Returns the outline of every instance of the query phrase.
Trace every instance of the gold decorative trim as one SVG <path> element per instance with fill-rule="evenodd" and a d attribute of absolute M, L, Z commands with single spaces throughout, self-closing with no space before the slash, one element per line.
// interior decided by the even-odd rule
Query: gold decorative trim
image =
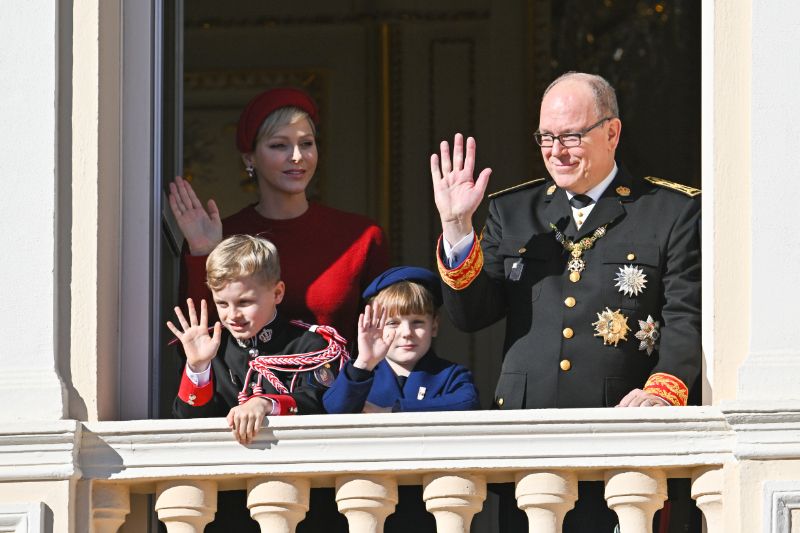
<path fill-rule="evenodd" d="M 531 186 L 539 183 L 545 181 L 545 178 L 539 178 L 527 182 L 521 183 L 499 191 L 489 194 L 487 198 L 492 199 L 501 195 Z"/>
<path fill-rule="evenodd" d="M 691 197 L 697 196 L 701 194 L 701 190 L 696 188 L 664 179 L 650 176 L 648 176 L 643 179 L 653 184 L 662 187 L 671 189 Z"/>
<path fill-rule="evenodd" d="M 484 260 L 482 250 L 478 238 L 474 238 L 471 250 L 468 256 L 459 267 L 452 269 L 448 269 L 442 261 L 441 256 L 442 237 L 440 237 L 437 246 L 436 253 L 438 270 L 441 278 L 447 285 L 455 290 L 462 290 L 466 288 L 477 278 L 483 267 Z"/>
<path fill-rule="evenodd" d="M 665 400 L 672 406 L 683 406 L 687 405 L 688 397 L 688 387 L 678 378 L 670 374 L 664 373 L 657 373 L 650 376 L 643 389 L 647 393 L 657 396 Z"/>

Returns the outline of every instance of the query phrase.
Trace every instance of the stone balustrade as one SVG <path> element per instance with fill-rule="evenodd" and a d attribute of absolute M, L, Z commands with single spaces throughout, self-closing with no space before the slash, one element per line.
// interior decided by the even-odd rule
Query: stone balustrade
<path fill-rule="evenodd" d="M 709 533 L 726 531 L 724 468 L 745 459 L 773 459 L 796 453 L 796 437 L 800 428 L 800 411 L 723 409 L 712 407 L 683 408 L 502 411 L 459 413 L 340 415 L 270 418 L 254 443 L 245 447 L 235 443 L 222 419 L 127 421 L 123 422 L 57 423 L 40 436 L 0 433 L 0 460 L 11 455 L 1 453 L 12 446 L 23 468 L 14 471 L 18 479 L 42 478 L 41 463 L 48 462 L 50 470 L 89 486 L 88 496 L 76 503 L 76 514 L 87 517 L 85 529 L 101 533 L 118 531 L 131 509 L 131 495 L 151 494 L 154 511 L 170 533 L 202 531 L 216 511 L 218 490 L 246 490 L 249 513 L 265 532 L 292 532 L 308 511 L 310 487 L 334 487 L 336 504 L 354 532 L 379 532 L 398 502 L 398 485 L 420 484 L 425 507 L 434 516 L 439 532 L 469 532 L 474 515 L 483 508 L 489 483 L 515 483 L 517 504 L 527 515 L 531 532 L 560 533 L 564 517 L 576 505 L 578 481 L 604 481 L 607 505 L 617 513 L 622 533 L 649 532 L 654 513 L 665 503 L 668 478 L 691 478 L 691 494 L 704 515 Z M 34 443 L 27 456 L 18 452 L 22 442 Z M 0 462 L 0 472 L 14 478 L 8 465 Z M 26 465 L 37 469 L 25 477 Z M 69 456 L 71 465 L 61 464 Z"/>

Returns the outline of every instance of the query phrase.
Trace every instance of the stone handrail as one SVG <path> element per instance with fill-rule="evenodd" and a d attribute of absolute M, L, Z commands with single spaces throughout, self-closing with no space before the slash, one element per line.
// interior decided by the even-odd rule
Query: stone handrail
<path fill-rule="evenodd" d="M 307 511 L 309 486 L 335 487 L 340 511 L 347 517 L 352 531 L 382 531 L 383 519 L 395 509 L 398 482 L 422 485 L 426 507 L 435 517 L 439 531 L 468 531 L 472 515 L 482 508 L 487 483 L 516 482 L 517 505 L 526 512 L 534 530 L 558 532 L 565 513 L 574 505 L 578 480 L 604 480 L 608 505 L 617 512 L 623 533 L 649 528 L 648 519 L 664 503 L 666 478 L 692 477 L 692 494 L 706 517 L 709 532 L 723 531 L 723 466 L 744 459 L 775 459 L 800 455 L 800 410 L 796 404 L 745 407 L 734 404 L 720 407 L 540 410 L 303 416 L 270 418 L 254 443 L 245 447 L 234 442 L 223 419 L 93 422 L 59 421 L 36 425 L 8 425 L 0 431 L 0 471 L 6 480 L 75 479 L 91 485 L 87 506 L 95 531 L 116 531 L 129 511 L 129 493 L 156 494 L 156 510 L 170 531 L 200 531 L 215 515 L 217 490 L 247 489 L 249 510 L 265 531 L 292 531 Z"/>

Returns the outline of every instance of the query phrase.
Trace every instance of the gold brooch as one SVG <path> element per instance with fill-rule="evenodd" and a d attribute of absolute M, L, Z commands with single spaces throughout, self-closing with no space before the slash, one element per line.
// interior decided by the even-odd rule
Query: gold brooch
<path fill-rule="evenodd" d="M 620 340 L 627 340 L 627 333 L 631 330 L 627 324 L 627 317 L 621 314 L 619 309 L 612 312 L 607 306 L 602 313 L 597 313 L 598 321 L 592 323 L 597 333 L 593 336 L 598 336 L 603 338 L 604 345 L 614 344 L 615 348 Z"/>
<path fill-rule="evenodd" d="M 624 186 L 618 186 L 616 189 L 616 193 L 620 196 L 626 197 L 630 195 L 631 192 L 629 188 Z"/>

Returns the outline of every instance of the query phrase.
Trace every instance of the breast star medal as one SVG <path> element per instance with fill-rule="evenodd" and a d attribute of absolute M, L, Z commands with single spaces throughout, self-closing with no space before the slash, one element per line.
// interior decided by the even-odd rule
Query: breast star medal
<path fill-rule="evenodd" d="M 594 336 L 603 338 L 604 345 L 614 344 L 615 348 L 620 340 L 627 340 L 627 333 L 631 330 L 627 324 L 628 318 L 621 314 L 619 309 L 611 311 L 607 306 L 603 312 L 597 313 L 598 321 L 592 323 L 597 333 Z"/>
<path fill-rule="evenodd" d="M 631 265 L 625 265 L 620 267 L 615 279 L 616 283 L 615 286 L 618 287 L 618 291 L 629 296 L 637 296 L 642 293 L 647 282 L 646 276 L 641 268 Z"/>
<path fill-rule="evenodd" d="M 658 330 L 659 328 L 659 322 L 654 320 L 649 314 L 646 320 L 638 320 L 640 330 L 635 333 L 635 337 L 640 341 L 639 351 L 646 351 L 649 357 L 656 348 L 656 344 L 660 334 Z"/>
<path fill-rule="evenodd" d="M 580 279 L 580 274 L 586 267 L 586 262 L 582 255 L 584 251 L 589 249 L 594 245 L 595 241 L 605 236 L 607 224 L 596 229 L 591 236 L 585 237 L 575 242 L 566 238 L 553 223 L 549 223 L 551 228 L 555 232 L 554 237 L 562 246 L 566 251 L 570 252 L 570 258 L 567 263 L 567 267 L 570 272 L 570 279 L 576 281 Z"/>

